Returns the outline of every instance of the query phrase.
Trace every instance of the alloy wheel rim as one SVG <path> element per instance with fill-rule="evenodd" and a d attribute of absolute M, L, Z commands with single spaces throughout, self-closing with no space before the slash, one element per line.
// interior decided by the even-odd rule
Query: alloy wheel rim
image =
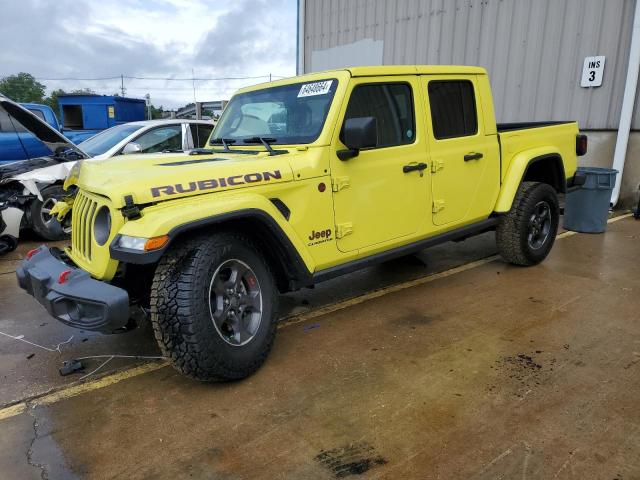
<path fill-rule="evenodd" d="M 45 200 L 44 200 L 40 210 L 40 216 L 42 221 L 45 225 L 49 225 L 55 218 L 51 215 L 51 211 L 58 202 L 58 200 L 51 197 Z"/>
<path fill-rule="evenodd" d="M 529 247 L 535 250 L 542 248 L 545 244 L 550 235 L 552 222 L 551 221 L 551 208 L 547 201 L 540 201 L 535 206 L 529 219 L 527 239 Z"/>
<path fill-rule="evenodd" d="M 217 268 L 212 277 L 209 289 L 209 303 L 210 317 L 219 336 L 228 344 L 234 346 L 243 346 L 250 342 L 255 336 L 259 328 L 262 318 L 262 294 L 259 282 L 253 270 L 245 263 L 237 259 L 231 259 L 225 261 Z"/>

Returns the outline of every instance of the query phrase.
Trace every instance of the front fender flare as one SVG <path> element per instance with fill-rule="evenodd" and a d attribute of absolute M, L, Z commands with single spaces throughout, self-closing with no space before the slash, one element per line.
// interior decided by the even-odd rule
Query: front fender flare
<path fill-rule="evenodd" d="M 253 219 L 262 222 L 274 236 L 287 258 L 302 283 L 310 276 L 315 267 L 314 262 L 293 228 L 275 206 L 265 196 L 249 194 L 222 196 L 218 195 L 209 199 L 190 197 L 184 201 L 176 201 L 144 209 L 142 218 L 125 223 L 110 245 L 111 258 L 127 263 L 140 264 L 152 264 L 158 262 L 166 250 L 180 235 L 191 230 L 239 220 Z M 117 246 L 120 235 L 149 238 L 165 235 L 169 235 L 169 242 L 160 249 L 148 252 L 125 249 Z"/>

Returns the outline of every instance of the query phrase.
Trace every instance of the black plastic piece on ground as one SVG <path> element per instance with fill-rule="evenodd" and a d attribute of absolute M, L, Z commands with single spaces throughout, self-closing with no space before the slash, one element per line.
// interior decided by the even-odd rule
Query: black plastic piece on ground
<path fill-rule="evenodd" d="M 60 376 L 66 376 L 79 371 L 83 371 L 85 367 L 81 360 L 72 359 L 71 360 L 63 362 L 63 366 L 59 370 Z"/>

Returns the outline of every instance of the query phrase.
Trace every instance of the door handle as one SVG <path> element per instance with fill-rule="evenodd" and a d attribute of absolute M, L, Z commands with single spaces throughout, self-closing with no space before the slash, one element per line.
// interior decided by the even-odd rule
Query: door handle
<path fill-rule="evenodd" d="M 403 171 L 404 173 L 408 173 L 414 171 L 421 171 L 426 169 L 428 165 L 425 163 L 418 163 L 416 164 L 411 164 L 403 166 Z"/>
<path fill-rule="evenodd" d="M 464 161 L 478 160 L 484 157 L 482 153 L 478 153 L 473 152 L 466 154 L 464 157 Z"/>

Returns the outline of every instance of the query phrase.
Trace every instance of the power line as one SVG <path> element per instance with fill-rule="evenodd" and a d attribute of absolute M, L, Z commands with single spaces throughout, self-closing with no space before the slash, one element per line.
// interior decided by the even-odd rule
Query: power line
<path fill-rule="evenodd" d="M 252 76 L 230 77 L 214 77 L 210 78 L 204 77 L 179 78 L 163 77 L 145 77 L 122 75 L 110 77 L 85 78 L 75 77 L 53 78 L 37 77 L 34 79 L 41 81 L 93 81 L 116 80 L 128 79 L 131 80 L 145 80 L 168 81 L 219 81 L 242 80 L 248 80 L 266 78 L 275 78 L 277 79 L 288 78 L 284 76 L 267 74 L 268 75 Z"/>

